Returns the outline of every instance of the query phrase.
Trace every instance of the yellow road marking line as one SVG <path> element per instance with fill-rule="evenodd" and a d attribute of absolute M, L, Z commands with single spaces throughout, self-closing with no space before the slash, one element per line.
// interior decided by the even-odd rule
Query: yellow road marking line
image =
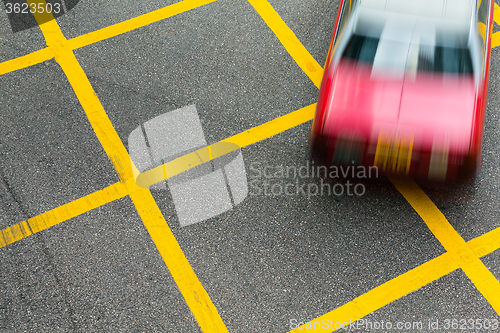
<path fill-rule="evenodd" d="M 446 242 L 442 245 L 449 251 L 456 261 L 479 290 L 492 306 L 499 315 L 500 313 L 500 284 L 480 260 L 465 243 L 465 242 L 451 226 L 446 219 L 434 219 L 433 214 L 439 214 L 444 217 L 441 213 L 428 197 L 424 194 L 428 200 L 427 205 L 431 204 L 436 208 L 426 217 L 432 220 L 424 220 L 440 242 Z M 308 75 L 318 88 L 321 83 L 322 75 L 316 75 L 317 71 L 311 71 L 309 67 L 304 65 L 304 59 L 311 59 L 312 57 L 302 44 L 298 41 L 293 33 L 286 25 L 269 3 L 265 0 L 248 0 L 280 40 L 292 57 L 303 71 Z M 424 193 L 415 183 L 415 187 L 408 192 L 402 193 L 412 205 L 416 203 L 410 200 L 415 193 Z M 379 304 L 385 305 L 395 300 L 390 298 L 379 298 L 376 293 Z M 495 19 L 497 22 L 500 11 L 496 10 Z M 415 209 L 420 215 L 421 209 L 417 210 L 419 202 Z M 445 220 L 451 230 L 443 223 Z M 438 222 L 436 223 L 428 223 L 428 221 Z M 359 315 L 363 311 L 357 311 Z M 364 316 L 371 312 L 365 312 Z M 312 323 L 308 322 L 304 327 Z M 495 9 L 499 6 L 495 4 Z M 414 194 L 412 190 L 416 191 Z"/>
<path fill-rule="evenodd" d="M 214 159 L 225 155 L 229 153 L 241 149 L 238 145 L 232 143 L 222 142 L 217 142 L 217 143 L 204 147 L 163 164 L 142 173 L 133 165 L 133 172 L 135 181 L 138 186 L 146 189 L 154 184 L 176 175 Z"/>
<path fill-rule="evenodd" d="M 491 47 L 494 48 L 500 46 L 500 31 L 495 33 L 492 36 L 492 43 Z"/>
<path fill-rule="evenodd" d="M 68 41 L 69 47 L 74 50 L 103 40 L 108 39 L 150 24 L 181 13 L 191 10 L 216 1 L 217 0 L 184 0 L 165 7 L 136 17 L 111 26 L 76 37 Z"/>
<path fill-rule="evenodd" d="M 336 330 L 328 329 L 324 326 L 335 327 L 335 323 L 347 323 L 354 322 L 396 300 L 460 268 L 459 263 L 455 260 L 449 251 L 401 275 L 394 278 L 358 297 L 334 310 L 309 322 L 297 329 L 290 332 L 332 332 Z M 473 239 L 466 243 L 478 257 L 482 257 L 500 249 L 500 227 L 478 237 Z M 320 329 L 314 329 L 315 326 Z"/>
<path fill-rule="evenodd" d="M 21 69 L 29 67 L 53 58 L 52 52 L 49 48 L 45 48 L 34 52 L 17 58 L 0 63 L 0 75 L 1 75 Z"/>
<path fill-rule="evenodd" d="M 120 199 L 128 195 L 128 191 L 124 183 L 119 182 L 105 188 L 56 208 L 0 231 L 0 248 L 48 228 L 99 207 L 115 200 Z"/>
<path fill-rule="evenodd" d="M 500 283 L 480 260 L 478 255 L 473 250 L 455 230 L 442 213 L 418 185 L 412 179 L 389 176 L 390 180 L 425 222 L 431 231 L 456 262 L 491 305 L 496 312 L 500 315 Z"/>
<path fill-rule="evenodd" d="M 313 119 L 316 106 L 316 103 L 310 105 L 250 129 L 218 142 L 188 154 L 182 156 L 174 160 L 141 173 L 133 165 L 134 171 L 134 177 L 137 184 L 141 187 L 146 188 L 169 177 L 172 177 L 208 161 L 221 156 L 230 152 L 266 139 Z M 212 149 L 216 153 L 212 157 Z"/>
<path fill-rule="evenodd" d="M 28 221 L 24 221 L 17 224 L 7 228 L 0 231 L 0 248 L 25 238 L 33 234 L 31 231 L 30 227 L 27 222 Z"/>
<path fill-rule="evenodd" d="M 495 251 L 500 248 L 500 227 L 478 237 L 471 240 L 467 243 L 474 252 L 480 257 L 485 256 Z"/>
<path fill-rule="evenodd" d="M 500 235 L 500 229 L 498 229 L 494 230 L 494 231 L 479 237 L 476 239 L 470 242 L 470 247 L 479 253 L 481 251 L 487 251 L 487 250 L 495 247 L 498 248 L 495 244 L 495 243 Z M 445 254 L 435 259 L 441 258 L 446 262 L 444 263 L 450 265 L 450 259 L 448 259 L 447 258 L 452 255 L 448 253 L 445 253 Z M 486 239 L 490 240 L 488 241 L 490 242 L 486 242 Z M 427 263 L 426 264 L 421 265 L 423 266 L 426 265 Z M 440 266 L 443 264 L 439 263 Z M 350 304 L 351 303 L 347 303 L 346 305 Z M 257 140 L 255 142 L 259 141 L 261 140 Z M 430 263 L 433 261 L 429 261 L 431 262 L 427 262 Z M 317 86 L 319 85 L 315 83 Z M 319 83 L 321 80 L 320 78 Z M 445 259 L 447 259 L 448 260 L 444 260 Z M 433 263 L 436 264 L 436 262 Z M 296 38 L 295 35 L 294 37 Z M 161 216 L 161 211 L 160 214 Z M 410 271 L 411 272 L 414 270 Z M 0 65 L 2 65 L 1 63 Z M 243 134 L 242 132 L 241 134 Z M 146 191 L 145 189 L 144 191 Z M 467 244 L 469 244 L 468 242 Z M 421 267 L 420 265 L 419 267 Z M 497 280 L 496 282 L 498 282 Z M 336 311 L 335 309 L 334 311 Z M 255 6 L 254 7 L 255 9 Z M 287 49 L 288 51 L 288 48 Z M 302 66 L 301 67 L 302 69 Z M 307 69 L 307 66 L 306 67 Z M 314 83 L 314 80 L 313 81 Z M 157 209 L 157 206 L 156 207 Z"/>
<path fill-rule="evenodd" d="M 156 203 L 148 190 L 138 188 L 134 183 L 128 182 L 129 194 L 155 245 L 170 271 L 174 280 L 203 332 L 227 332 L 226 327 L 206 291 L 201 284 L 170 230 Z M 132 177 L 130 158 L 84 72 L 70 48 L 64 45 L 65 39 L 56 21 L 47 19 L 46 14 L 34 14 L 37 21 L 47 23 L 39 24 L 48 46 L 53 50 L 56 60 L 64 71 L 92 126 L 98 138 L 122 181 L 126 181 Z M 36 3 L 44 4 L 44 0 L 27 0 L 29 4 Z"/>
<path fill-rule="evenodd" d="M 228 331 L 212 301 L 195 274 L 162 214 L 149 190 L 138 187 L 134 184 L 135 189 L 132 191 L 130 196 L 150 235 L 169 270 L 173 278 L 176 282 L 187 303 L 203 332 L 211 333 L 214 332 L 228 332 Z"/>
<path fill-rule="evenodd" d="M 286 24 L 270 4 L 265 0 L 248 0 L 249 2 L 277 37 L 288 52 L 299 66 L 319 89 L 322 80 L 323 70 L 322 68 L 306 49 L 293 32 Z"/>
<path fill-rule="evenodd" d="M 310 105 L 260 125 L 235 135 L 224 140 L 221 142 L 230 142 L 236 144 L 241 147 L 244 147 L 266 139 L 290 129 L 313 119 L 316 106 L 316 103 Z"/>
<path fill-rule="evenodd" d="M 86 196 L 25 221 L 0 231 L 0 248 L 25 238 L 32 234 L 43 230 L 74 217 L 85 213 L 108 203 L 121 198 L 129 194 L 127 186 L 131 187 L 129 178 L 126 186 L 119 182 L 109 187 Z M 236 144 L 240 147 L 244 147 L 266 139 L 313 119 L 316 104 L 312 104 L 235 135 L 219 142 L 228 142 Z M 170 177 L 182 172 L 188 170 L 192 167 L 188 163 L 180 164 L 176 173 L 169 173 Z M 183 156 L 163 165 L 172 164 L 181 161 L 186 156 Z M 164 179 L 168 178 L 166 171 L 163 172 Z M 208 157 L 213 160 L 213 155 Z M 133 184 L 135 190 L 135 184 Z"/>
<path fill-rule="evenodd" d="M 62 46 L 68 47 L 73 50 L 128 32 L 175 15 L 191 10 L 216 1 L 217 0 L 184 0 L 168 6 L 101 29 L 67 40 L 65 39 L 60 41 Z M 47 48 L 10 60 L 0 63 L 0 75 L 1 75 L 31 66 L 53 58 L 54 56 L 50 48 Z"/>
<path fill-rule="evenodd" d="M 500 25 L 500 6 L 496 3 L 494 3 L 494 9 L 493 18 L 494 22 L 495 22 Z"/>
<path fill-rule="evenodd" d="M 450 273 L 459 268 L 457 263 L 453 261 L 450 253 L 445 253 L 405 273 L 394 278 L 358 297 L 334 310 L 327 313 L 289 332 L 291 333 L 306 332 L 332 332 L 354 322 L 396 300 Z M 339 323 L 337 328 L 335 323 Z"/>
<path fill-rule="evenodd" d="M 499 26 L 500 24 L 500 7 L 498 4 L 494 3 L 494 11 L 493 15 L 494 15 L 493 19 Z M 491 47 L 494 48 L 498 46 L 500 46 L 500 31 L 495 33 L 492 36 L 492 43 Z"/>

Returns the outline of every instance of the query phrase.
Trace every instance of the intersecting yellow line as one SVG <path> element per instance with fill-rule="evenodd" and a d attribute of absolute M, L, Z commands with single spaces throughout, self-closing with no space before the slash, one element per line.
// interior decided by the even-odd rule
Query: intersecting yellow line
<path fill-rule="evenodd" d="M 404 296 L 452 272 L 458 268 L 458 264 L 452 260 L 450 253 L 445 253 L 415 268 L 392 279 L 345 304 L 319 317 L 314 319 L 288 333 L 311 332 L 332 332 L 353 323 L 367 315 Z"/>
<path fill-rule="evenodd" d="M 438 223 L 428 222 L 434 229 L 436 237 L 446 243 L 450 250 L 442 255 L 414 269 L 407 272 L 315 320 L 323 319 L 332 320 L 346 319 L 356 320 L 401 297 L 461 267 L 473 282 L 497 311 L 498 301 L 494 294 L 496 289 L 488 289 L 485 282 L 499 283 L 482 264 L 477 259 L 500 248 L 500 227 L 466 243 L 447 222 L 439 219 Z M 146 226 L 159 250 L 162 255 L 170 251 L 176 255 L 182 252 L 155 203 L 156 209 L 150 208 L 152 197 L 145 200 L 141 196 L 150 196 L 150 192 L 139 188 L 130 180 L 127 166 L 128 160 L 124 161 L 122 154 L 117 158 L 111 153 L 120 151 L 121 140 L 116 147 L 116 137 L 109 141 L 107 153 L 120 175 L 122 181 L 100 191 L 111 192 L 104 195 L 99 191 L 12 227 L 2 231 L 4 239 L 0 234 L 0 246 L 8 240 L 15 241 L 33 232 L 39 231 L 111 201 L 129 194 L 143 220 L 151 221 Z M 51 58 L 56 54 L 56 58 L 63 68 L 61 58 L 74 57 L 71 50 L 113 36 L 133 29 L 122 25 L 120 29 L 108 27 L 100 30 L 106 33 L 95 34 L 90 38 L 91 33 L 68 41 L 64 39 L 47 48 L 19 58 L 0 64 L 0 74 L 33 65 Z M 318 87 L 321 80 L 322 68 L 318 73 L 315 61 L 311 62 L 311 56 L 279 16 L 267 2 L 262 0 L 249 0 L 256 10 L 263 18 L 295 60 Z M 292 127 L 312 119 L 311 105 L 296 112 L 276 119 L 259 127 L 241 133 L 225 140 L 244 146 L 257 142 Z M 101 110 L 93 114 L 83 107 L 96 132 L 101 132 L 104 136 L 115 131 L 95 95 L 91 99 L 96 99 Z M 173 276 L 184 278 L 185 272 L 166 262 Z M 173 242 L 177 245 L 177 249 L 169 249 L 168 244 Z M 197 318 L 201 326 L 211 324 Z M 482 269 L 481 275 L 476 274 L 473 269 Z M 497 21 L 499 11 L 495 10 L 495 21 Z M 201 308 L 211 306 L 206 303 L 201 304 Z M 76 61 L 77 71 L 82 69 Z M 76 65 L 70 61 L 65 65 Z M 421 207 L 416 203 L 418 213 Z M 268 20 L 279 21 L 274 24 Z M 82 70 L 80 74 L 87 78 Z M 286 122 L 280 121 L 285 116 Z M 193 269 L 188 264 L 188 271 Z M 205 289 L 196 291 L 203 293 Z M 56 33 L 59 28 L 56 23 Z M 134 24 L 141 22 L 137 19 Z M 161 233 L 154 232 L 161 229 Z M 157 21 L 159 16 L 154 16 Z"/>
<path fill-rule="evenodd" d="M 135 188 L 131 189 L 132 183 L 132 179 L 127 179 L 126 183 L 122 182 L 116 183 L 102 190 L 93 193 L 64 205 L 0 231 L 0 248 L 20 240 L 29 236 L 36 232 L 44 230 L 52 226 L 116 200 L 128 195 L 130 191 L 137 189 Z M 273 136 L 304 123 L 313 119 L 316 103 L 310 105 L 247 130 L 218 142 L 226 142 L 233 143 L 241 147 L 245 147 Z M 188 170 L 192 167 L 189 161 L 177 164 L 179 173 Z M 172 164 L 182 160 L 184 156 L 170 162 Z M 169 174 L 170 177 L 176 174 Z"/>
<path fill-rule="evenodd" d="M 85 198 L 85 204 L 81 199 L 56 208 L 45 213 L 7 228 L 0 231 L 0 248 L 17 241 L 32 235 L 33 230 L 41 231 L 49 227 L 65 221 L 70 218 L 84 213 L 112 201 L 127 195 L 129 193 L 120 193 L 120 195 L 102 200 L 102 195 L 101 191 L 107 191 L 105 189 L 83 197 Z M 138 28 L 213 2 L 216 0 L 184 0 L 174 4 L 104 28 L 69 40 L 63 39 L 58 40 L 58 46 L 72 49 L 72 50 L 116 36 Z M 33 53 L 0 63 L 0 75 L 1 75 L 31 66 L 49 60 L 54 57 L 53 47 L 46 47 Z M 77 215 L 67 215 L 66 211 L 73 211 Z M 51 17 L 46 17 L 42 19 L 49 21 Z M 45 227 L 39 226 L 42 220 Z M 119 186 L 119 184 L 115 184 L 111 186 Z"/>
<path fill-rule="evenodd" d="M 55 20 L 50 18 L 47 13 L 39 14 L 35 12 L 35 17 L 46 40 L 47 45 L 52 51 L 56 60 L 62 68 L 102 146 L 116 170 L 121 181 L 127 183 L 129 194 L 150 235 L 186 302 L 203 332 L 227 332 L 226 327 L 206 291 L 201 284 L 176 240 L 149 190 L 140 188 L 133 182 L 129 181 L 132 177 L 132 171 L 128 154 L 92 87 L 85 73 L 76 58 L 71 49 L 65 46 L 66 40 Z M 42 0 L 26 0 L 30 4 L 46 3 Z"/>
<path fill-rule="evenodd" d="M 64 42 L 66 46 L 73 50 L 110 38 L 184 12 L 215 1 L 217 0 L 184 0 L 168 6 L 104 28 L 71 39 Z M 290 54 L 294 54 L 294 59 L 301 68 L 311 79 L 318 88 L 321 82 L 322 68 L 298 40 L 292 30 L 288 28 L 284 22 L 266 1 L 258 0 L 251 0 L 250 3 L 263 18 L 275 34 L 280 36 L 280 40 Z M 0 63 L 0 75 L 26 68 L 53 58 L 53 55 L 50 48 L 46 48 L 17 58 Z M 492 35 L 492 49 L 500 45 L 500 31 Z M 494 21 L 500 25 L 500 8 L 495 2 Z M 270 6 L 272 10 L 268 10 Z"/>
<path fill-rule="evenodd" d="M 404 187 L 392 177 L 393 183 L 427 224 L 436 237 L 443 245 L 448 252 L 439 258 L 439 265 L 435 266 L 433 260 L 387 283 L 382 285 L 339 308 L 330 312 L 325 315 L 305 324 L 294 331 L 311 330 L 316 331 L 314 323 L 322 324 L 322 320 L 345 318 L 347 323 L 350 317 L 360 318 L 426 284 L 433 281 L 428 278 L 432 276 L 436 279 L 440 277 L 444 267 L 453 268 L 450 272 L 459 267 L 463 270 L 499 315 L 500 315 L 500 284 L 497 280 L 465 242 L 451 226 L 434 204 L 417 185 Z M 311 71 L 309 67 L 304 65 L 304 59 L 309 59 L 308 52 L 300 42 L 294 40 L 295 36 L 282 20 L 267 0 L 248 0 L 275 34 L 292 57 L 318 87 L 321 82 L 321 71 Z M 440 263 L 443 258 L 453 261 L 447 265 Z M 334 331 L 331 325 L 327 325 L 326 331 Z M 324 331 L 323 325 L 316 325 L 319 329 L 317 331 Z M 412 184 L 410 179 L 405 185 Z M 423 281 L 428 281 L 424 284 L 419 284 Z M 498 10 L 495 18 L 498 19 Z M 425 277 L 420 276 L 422 272 Z M 421 278 L 415 280 L 416 276 Z"/>
<path fill-rule="evenodd" d="M 60 41 L 60 45 L 73 50 L 105 40 L 150 24 L 199 7 L 217 1 L 215 0 L 184 0 L 168 6 L 133 18 L 89 33 L 79 36 L 69 40 L 64 39 Z M 51 48 L 47 47 L 24 56 L 19 57 L 15 59 L 6 61 L 0 64 L 0 75 L 22 69 L 48 60 L 54 57 L 54 55 Z"/>
<path fill-rule="evenodd" d="M 306 332 L 331 332 L 335 331 L 335 327 L 347 326 L 352 323 L 396 300 L 460 268 L 459 263 L 455 260 L 450 252 L 445 253 L 413 269 L 390 280 L 332 311 L 309 322 L 296 329 L 289 332 L 291 333 Z M 499 249 L 500 249 L 500 227 L 471 240 L 465 244 L 479 257 L 483 257 Z"/>
<path fill-rule="evenodd" d="M 500 315 L 500 283 L 480 260 L 478 255 L 473 250 L 454 229 L 442 213 L 416 183 L 412 179 L 389 176 L 390 180 L 425 222 L 431 231 L 443 246 L 448 253 L 450 253 L 453 259 L 465 273 L 491 305 L 496 312 Z"/>

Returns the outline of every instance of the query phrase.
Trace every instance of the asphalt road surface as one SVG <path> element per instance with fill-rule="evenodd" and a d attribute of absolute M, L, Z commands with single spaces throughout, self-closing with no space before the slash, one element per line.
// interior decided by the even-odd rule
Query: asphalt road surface
<path fill-rule="evenodd" d="M 13 32 L 4 2 L 0 7 L 0 205 L 0 332 L 288 332 L 300 326 L 321 328 L 329 332 L 344 326 L 351 331 L 449 332 L 454 331 L 483 332 L 500 331 L 500 57 L 500 47 L 493 48 L 481 172 L 473 184 L 433 186 L 379 176 L 371 179 L 335 179 L 337 194 L 313 193 L 321 185 L 316 177 L 279 174 L 280 167 L 298 170 L 307 164 L 306 147 L 320 81 L 339 1 L 260 0 L 172 1 L 132 1 L 81 0 L 55 21 Z M 130 133 L 154 117 L 194 104 L 207 144 L 233 138 L 240 145 L 248 184 L 248 196 L 233 208 L 196 223 L 181 227 L 172 190 L 140 188 L 135 184 L 128 157 Z M 496 39 L 500 39 L 499 25 L 495 22 Z"/>

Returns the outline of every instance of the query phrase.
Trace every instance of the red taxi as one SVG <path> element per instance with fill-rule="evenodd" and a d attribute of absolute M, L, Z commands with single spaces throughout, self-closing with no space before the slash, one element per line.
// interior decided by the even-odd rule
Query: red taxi
<path fill-rule="evenodd" d="M 462 176 L 474 175 L 480 167 L 484 120 L 486 111 L 494 0 L 341 0 L 337 21 L 328 55 L 309 141 L 309 147 L 312 154 L 333 165 L 349 164 L 375 166 L 387 173 L 406 174 L 417 178 L 435 181 L 452 181 Z"/>

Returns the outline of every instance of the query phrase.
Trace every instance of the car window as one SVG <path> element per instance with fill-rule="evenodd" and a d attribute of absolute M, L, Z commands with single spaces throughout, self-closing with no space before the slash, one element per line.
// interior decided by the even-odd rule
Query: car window
<path fill-rule="evenodd" d="M 394 69 L 399 70 L 401 61 L 401 50 L 409 50 L 403 55 L 408 64 L 412 63 L 414 67 L 417 71 L 429 71 L 434 72 L 466 75 L 473 73 L 473 69 L 470 52 L 468 48 L 457 45 L 444 46 L 419 44 L 413 45 L 391 41 L 381 41 L 380 38 L 372 37 L 359 34 L 353 34 L 350 39 L 342 55 L 343 58 L 354 60 L 373 66 L 375 61 L 384 61 L 381 67 L 379 63 L 376 69 L 385 68 L 388 70 Z M 416 50 L 417 54 L 416 61 L 410 56 L 411 50 Z M 390 49 L 394 52 L 387 53 L 387 44 L 392 44 Z M 390 56 L 397 57 L 391 60 Z M 379 56 L 383 51 L 383 57 Z M 407 65 L 406 69 L 409 69 Z"/>
<path fill-rule="evenodd" d="M 446 47 L 440 46 L 436 46 L 435 51 L 433 71 L 440 72 L 448 73 L 471 74 L 473 73 L 472 67 L 472 63 L 470 53 L 467 48 Z"/>
<path fill-rule="evenodd" d="M 371 37 L 366 36 L 358 34 L 354 34 L 349 41 L 345 50 L 343 54 L 343 57 L 351 59 L 368 63 L 373 63 L 377 50 L 379 42 L 379 38 Z"/>

